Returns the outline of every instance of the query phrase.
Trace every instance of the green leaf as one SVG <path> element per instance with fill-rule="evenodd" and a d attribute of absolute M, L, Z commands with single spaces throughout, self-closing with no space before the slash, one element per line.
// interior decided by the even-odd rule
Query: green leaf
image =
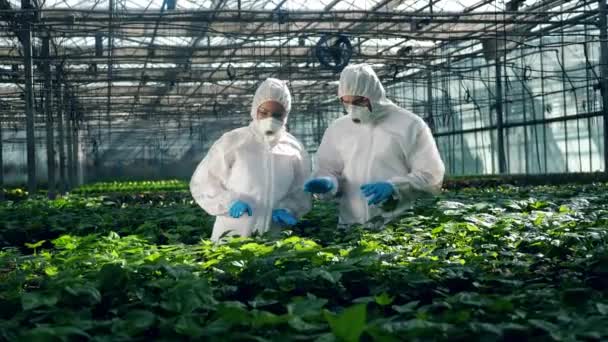
<path fill-rule="evenodd" d="M 53 244 L 56 248 L 61 249 L 72 250 L 76 249 L 77 245 L 77 239 L 69 235 L 64 235 L 52 241 Z"/>
<path fill-rule="evenodd" d="M 541 209 L 546 207 L 550 204 L 544 201 L 537 201 L 533 203 L 530 206 L 535 209 Z"/>
<path fill-rule="evenodd" d="M 436 323 L 422 319 L 412 319 L 407 321 L 400 321 L 390 322 L 382 324 L 382 330 L 392 333 L 398 333 L 400 334 L 404 332 L 411 333 L 415 333 L 417 337 L 422 337 L 417 334 L 423 335 L 428 338 L 422 340 L 428 340 L 431 336 L 435 337 L 442 333 L 443 331 L 447 331 L 451 325 L 444 323 Z"/>
<path fill-rule="evenodd" d="M 153 326 L 156 320 L 156 316 L 152 313 L 148 311 L 144 310 L 132 310 L 127 313 L 122 319 L 118 319 L 113 321 L 112 330 L 113 335 L 120 335 L 135 336 L 144 334 L 149 328 Z"/>
<path fill-rule="evenodd" d="M 21 303 L 24 310 L 29 310 L 44 306 L 52 306 L 58 303 L 58 296 L 53 293 L 29 292 L 22 295 L 21 299 Z"/>
<path fill-rule="evenodd" d="M 550 322 L 542 320 L 532 319 L 528 321 L 532 326 L 536 327 L 545 331 L 549 334 L 550 334 L 553 339 L 557 340 L 561 340 L 560 331 L 559 327 L 556 325 Z"/>
<path fill-rule="evenodd" d="M 478 331 L 483 331 L 488 332 L 494 334 L 498 336 L 502 336 L 503 332 L 502 328 L 499 326 L 494 324 L 475 322 L 474 323 L 470 323 L 469 325 L 473 331 L 477 332 Z"/>
<path fill-rule="evenodd" d="M 175 331 L 180 334 L 195 338 L 198 338 L 202 336 L 206 333 L 205 329 L 201 326 L 199 322 L 197 322 L 196 318 L 191 315 L 181 315 L 178 319 L 174 326 Z M 220 329 L 223 331 L 227 330 L 230 326 L 224 325 L 225 329 Z"/>
<path fill-rule="evenodd" d="M 288 321 L 289 316 L 278 315 L 265 311 L 253 311 L 252 313 L 253 319 L 252 317 L 252 322 L 255 327 L 268 326 L 278 325 Z"/>
<path fill-rule="evenodd" d="M 251 320 L 250 314 L 245 305 L 239 302 L 222 302 L 218 309 L 218 313 L 223 320 L 234 324 L 248 324 Z"/>
<path fill-rule="evenodd" d="M 601 303 L 596 303 L 596 307 L 599 313 L 603 315 L 608 315 L 608 305 Z"/>
<path fill-rule="evenodd" d="M 468 231 L 473 232 L 477 232 L 481 231 L 477 226 L 471 223 L 466 223 L 466 227 Z"/>
<path fill-rule="evenodd" d="M 33 243 L 25 243 L 25 246 L 31 249 L 35 249 L 43 245 L 46 241 L 47 240 L 41 240 L 37 242 L 32 244 Z"/>
<path fill-rule="evenodd" d="M 216 304 L 209 286 L 205 280 L 201 279 L 181 280 L 164 294 L 161 303 L 161 307 L 166 310 L 179 313 L 189 313 L 198 309 L 210 307 Z M 236 302 L 240 307 L 244 307 L 243 304 Z M 229 307 L 227 303 L 225 307 Z"/>
<path fill-rule="evenodd" d="M 152 312 L 144 310 L 134 310 L 128 312 L 124 318 L 131 336 L 137 334 L 144 332 L 154 324 L 156 320 L 156 316 Z"/>
<path fill-rule="evenodd" d="M 311 294 L 308 294 L 308 296 L 303 298 L 297 298 L 291 303 L 287 305 L 289 315 L 299 316 L 304 318 L 321 315 L 323 307 L 327 304 L 328 300 L 323 298 L 318 298 Z"/>
<path fill-rule="evenodd" d="M 316 342 L 335 342 L 336 340 L 335 335 L 331 333 L 327 333 L 319 336 L 315 341 Z"/>
<path fill-rule="evenodd" d="M 73 296 L 78 298 L 85 303 L 88 303 L 88 305 L 92 305 L 101 302 L 101 295 L 95 287 L 83 285 L 78 285 L 73 287 L 71 286 L 66 286 L 64 289 L 65 291 Z"/>
<path fill-rule="evenodd" d="M 375 301 L 378 305 L 385 306 L 392 304 L 393 300 L 394 302 L 394 297 L 385 292 L 383 292 L 383 293 L 377 296 L 375 296 Z"/>
<path fill-rule="evenodd" d="M 101 302 L 101 295 L 97 288 L 90 286 L 82 285 L 78 286 L 66 286 L 64 289 L 65 291 L 73 296 L 78 298 L 87 305 L 93 305 Z"/>
<path fill-rule="evenodd" d="M 119 234 L 113 231 L 110 231 L 108 234 L 107 239 L 110 240 L 120 240 L 120 238 Z"/>
<path fill-rule="evenodd" d="M 58 274 L 58 268 L 55 266 L 50 265 L 46 267 L 45 266 L 44 272 L 49 276 L 54 276 Z"/>
<path fill-rule="evenodd" d="M 514 306 L 512 302 L 511 303 L 508 299 L 500 298 L 502 299 L 497 299 L 489 305 L 490 309 L 496 312 L 511 312 L 514 308 Z"/>
<path fill-rule="evenodd" d="M 357 342 L 366 328 L 366 318 L 367 310 L 365 304 L 357 304 L 359 305 L 352 306 L 346 309 L 337 315 L 327 311 L 324 312 L 324 316 L 329 324 L 333 334 L 337 337 L 347 342 Z"/>
<path fill-rule="evenodd" d="M 392 309 L 401 314 L 412 313 L 418 305 L 420 301 L 413 301 L 406 304 L 399 306 L 394 305 L 393 304 Z"/>
<path fill-rule="evenodd" d="M 323 329 L 327 326 L 325 325 L 315 324 L 304 321 L 301 317 L 292 317 L 288 322 L 289 326 L 295 330 L 301 332 L 309 332 L 318 331 Z"/>
<path fill-rule="evenodd" d="M 243 245 L 239 248 L 242 250 L 251 252 L 255 255 L 258 256 L 265 255 L 270 253 L 275 249 L 271 246 L 269 246 L 252 242 Z"/>
<path fill-rule="evenodd" d="M 543 223 L 545 219 L 545 215 L 543 214 L 538 214 L 538 215 L 534 221 L 533 222 L 534 225 L 538 227 L 540 227 Z"/>
<path fill-rule="evenodd" d="M 331 273 L 323 269 L 314 269 L 311 273 L 311 277 L 318 277 L 327 281 L 332 284 L 333 284 L 337 283 L 340 279 L 341 278 L 341 274 L 337 272 L 331 272 Z"/>
<path fill-rule="evenodd" d="M 368 304 L 369 303 L 375 302 L 375 298 L 370 296 L 364 296 L 366 297 L 361 297 L 357 298 L 352 301 L 354 303 Z"/>
<path fill-rule="evenodd" d="M 436 235 L 437 234 L 443 231 L 444 230 L 443 226 L 438 226 L 440 227 L 437 227 L 433 229 L 432 229 L 431 233 Z"/>
<path fill-rule="evenodd" d="M 222 336 L 230 332 L 234 324 L 226 321 L 220 318 L 219 318 L 205 325 L 204 326 L 202 334 L 205 336 Z M 192 336 L 196 336 L 193 333 Z"/>
<path fill-rule="evenodd" d="M 55 340 L 64 341 L 79 340 L 83 338 L 88 341 L 92 337 L 82 330 L 76 327 L 66 326 L 38 326 L 27 332 L 23 335 L 25 341 L 57 341 Z M 80 337 L 80 339 L 75 339 L 76 336 Z"/>

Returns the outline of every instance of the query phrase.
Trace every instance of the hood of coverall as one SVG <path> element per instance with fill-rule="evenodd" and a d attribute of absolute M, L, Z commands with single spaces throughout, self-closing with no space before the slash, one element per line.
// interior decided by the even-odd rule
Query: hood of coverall
<path fill-rule="evenodd" d="M 367 64 L 354 64 L 346 67 L 341 73 L 338 91 L 338 95 L 341 99 L 344 96 L 360 96 L 367 97 L 371 104 L 372 109 L 370 115 L 374 121 L 376 121 L 394 111 L 396 105 L 391 101 L 386 98 L 385 90 L 373 69 Z"/>
<path fill-rule="evenodd" d="M 251 111 L 251 116 L 254 122 L 257 121 L 257 111 L 259 106 L 265 102 L 270 101 L 274 101 L 280 103 L 285 109 L 287 114 L 285 117 L 283 124 L 286 124 L 291 108 L 291 95 L 286 83 L 278 79 L 272 78 L 268 78 L 258 87 L 253 100 Z"/>

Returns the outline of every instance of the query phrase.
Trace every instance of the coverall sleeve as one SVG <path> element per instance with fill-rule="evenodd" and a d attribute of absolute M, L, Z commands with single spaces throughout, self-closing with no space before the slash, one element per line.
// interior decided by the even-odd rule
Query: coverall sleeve
<path fill-rule="evenodd" d="M 308 180 L 311 174 L 311 164 L 309 154 L 302 148 L 302 152 L 298 158 L 294 158 L 293 162 L 294 168 L 294 180 L 287 195 L 280 201 L 279 206 L 290 211 L 296 217 L 300 218 L 305 215 L 311 210 L 312 204 L 311 195 L 303 190 L 304 183 Z"/>
<path fill-rule="evenodd" d="M 441 158 L 431 131 L 427 125 L 423 123 L 421 128 L 418 131 L 414 145 L 406 151 L 406 156 L 409 156 L 408 161 L 410 173 L 404 176 L 395 177 L 389 180 L 396 191 L 396 196 L 398 199 L 411 200 L 421 193 L 432 194 L 436 195 L 440 193 L 444 175 L 445 169 L 443 162 Z"/>
<path fill-rule="evenodd" d="M 229 158 L 230 154 L 226 151 L 224 139 L 220 138 L 210 149 L 205 157 L 197 167 L 190 181 L 190 190 L 193 197 L 197 204 L 209 214 L 215 216 L 220 216 L 227 215 L 230 206 L 234 201 L 239 199 L 238 195 L 229 190 L 225 185 L 230 174 L 231 164 Z"/>
<path fill-rule="evenodd" d="M 331 180 L 334 186 L 334 187 L 330 194 L 319 196 L 321 198 L 329 197 L 326 195 L 335 196 L 339 191 L 340 182 L 339 181 L 342 175 L 343 167 L 343 161 L 336 147 L 335 140 L 334 142 L 335 137 L 332 129 L 330 128 L 325 131 L 320 145 L 316 154 L 316 170 L 313 175 L 314 178 L 318 178 L 325 177 Z"/>

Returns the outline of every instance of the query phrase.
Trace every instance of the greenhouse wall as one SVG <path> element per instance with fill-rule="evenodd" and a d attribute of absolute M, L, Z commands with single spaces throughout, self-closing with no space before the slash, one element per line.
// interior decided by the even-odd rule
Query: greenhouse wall
<path fill-rule="evenodd" d="M 561 29 L 559 34 L 536 38 L 525 42 L 524 47 L 509 51 L 501 66 L 501 71 L 505 157 L 508 174 L 531 174 L 604 171 L 602 99 L 599 87 L 599 34 L 595 27 L 575 26 Z M 411 75 L 407 80 L 394 82 L 389 87 L 389 96 L 399 104 L 421 115 L 433 129 L 448 173 L 452 175 L 498 174 L 498 135 L 496 109 L 496 81 L 495 64 L 480 57 L 451 62 L 455 46 L 442 50 L 446 57 L 446 65 L 440 65 L 430 74 L 422 70 Z M 462 49 L 476 50 L 482 47 L 461 45 Z M 428 94 L 429 79 L 432 87 L 430 102 Z M 433 115 L 428 115 L 428 105 Z"/>

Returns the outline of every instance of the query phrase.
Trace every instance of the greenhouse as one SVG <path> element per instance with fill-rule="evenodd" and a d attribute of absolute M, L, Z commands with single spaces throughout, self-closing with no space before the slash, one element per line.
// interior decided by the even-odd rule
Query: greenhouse
<path fill-rule="evenodd" d="M 603 0 L 0 0 L 0 341 L 515 341 L 608 341 L 608 4 Z"/>

